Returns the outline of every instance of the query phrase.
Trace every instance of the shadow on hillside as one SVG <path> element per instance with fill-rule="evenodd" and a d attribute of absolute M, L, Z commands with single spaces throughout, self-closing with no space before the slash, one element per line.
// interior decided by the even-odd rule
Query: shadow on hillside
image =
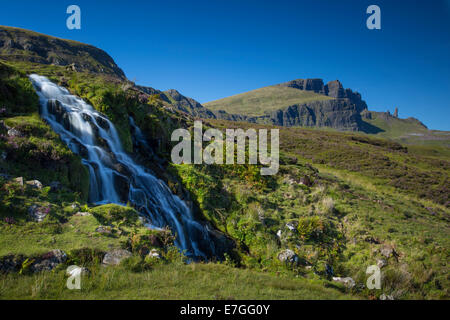
<path fill-rule="evenodd" d="M 381 132 L 385 132 L 384 130 L 367 122 L 363 121 L 361 121 L 361 125 L 360 126 L 362 132 L 369 134 L 376 134 Z"/>

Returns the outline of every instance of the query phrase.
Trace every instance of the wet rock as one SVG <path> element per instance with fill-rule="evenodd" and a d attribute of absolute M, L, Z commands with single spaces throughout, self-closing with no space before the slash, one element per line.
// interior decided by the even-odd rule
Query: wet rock
<path fill-rule="evenodd" d="M 278 259 L 282 262 L 290 264 L 299 262 L 299 258 L 295 253 L 295 252 L 289 249 L 285 249 L 287 250 L 284 250 L 278 254 Z"/>
<path fill-rule="evenodd" d="M 103 264 L 106 265 L 118 265 L 123 259 L 128 258 L 132 256 L 132 253 L 126 250 L 121 249 L 117 249 L 106 253 L 106 254 L 103 259 Z"/>
<path fill-rule="evenodd" d="M 354 280 L 350 277 L 333 277 L 332 280 L 336 282 L 338 282 L 344 284 L 347 288 L 351 289 L 351 288 L 355 287 L 356 284 Z"/>
<path fill-rule="evenodd" d="M 72 147 L 74 152 L 78 154 L 83 158 L 88 158 L 88 149 L 77 140 L 76 139 L 72 139 L 70 143 L 70 144 Z"/>
<path fill-rule="evenodd" d="M 217 230 L 210 228 L 208 228 L 208 233 L 214 243 L 215 247 L 215 251 L 210 253 L 216 255 L 219 257 L 223 257 L 224 254 L 229 252 L 235 248 L 235 243 L 232 239 L 228 238 L 225 234 Z M 209 248 L 205 248 L 205 252 L 208 252 Z"/>
<path fill-rule="evenodd" d="M 26 181 L 26 185 L 32 188 L 36 189 L 41 190 L 43 186 L 41 182 L 37 180 L 32 180 L 30 181 Z"/>
<path fill-rule="evenodd" d="M 386 260 L 384 259 L 378 259 L 377 261 L 377 265 L 380 269 L 387 265 L 388 264 Z"/>
<path fill-rule="evenodd" d="M 47 105 L 47 109 L 49 113 L 54 115 L 57 121 L 60 122 L 63 118 L 64 113 L 65 115 L 65 110 L 61 103 L 57 100 L 50 99 L 52 100 L 48 100 Z"/>
<path fill-rule="evenodd" d="M 129 193 L 130 187 L 130 183 L 127 177 L 123 176 L 119 174 L 114 174 L 114 185 L 121 202 L 125 204 L 128 200 Z"/>
<path fill-rule="evenodd" d="M 67 256 L 65 252 L 61 250 L 57 249 L 49 252 L 38 258 L 36 262 L 31 266 L 31 270 L 35 273 L 45 271 L 50 271 L 52 270 L 60 264 L 65 262 L 67 260 Z"/>
<path fill-rule="evenodd" d="M 107 120 L 101 117 L 97 116 L 96 115 L 95 119 L 98 125 L 105 130 L 109 130 L 110 128 L 109 124 Z"/>
<path fill-rule="evenodd" d="M 119 162 L 115 164 L 114 163 L 113 167 L 116 171 L 125 176 L 128 177 L 132 176 L 132 172 L 129 170 L 127 166 Z"/>
<path fill-rule="evenodd" d="M 38 222 L 42 222 L 49 213 L 50 212 L 50 208 L 46 207 L 41 207 L 37 205 L 33 205 L 28 208 L 28 213 L 31 218 L 35 221 Z"/>

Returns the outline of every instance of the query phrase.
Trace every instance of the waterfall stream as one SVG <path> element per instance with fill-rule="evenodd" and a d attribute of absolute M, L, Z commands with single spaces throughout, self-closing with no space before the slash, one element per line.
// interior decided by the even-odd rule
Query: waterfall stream
<path fill-rule="evenodd" d="M 195 220 L 191 211 L 179 197 L 172 194 L 167 185 L 135 162 L 123 149 L 116 128 L 108 118 L 94 109 L 80 98 L 70 94 L 68 90 L 53 83 L 45 77 L 31 74 L 30 78 L 40 99 L 41 115 L 71 150 L 81 156 L 83 164 L 89 169 L 90 179 L 89 202 L 97 204 L 104 204 L 108 203 L 123 204 L 129 202 L 144 216 L 148 219 L 153 227 L 160 228 L 169 227 L 176 236 L 175 245 L 188 256 L 194 258 L 207 258 L 215 255 L 214 243 L 210 238 L 208 227 Z M 136 139 L 146 144 L 144 136 L 130 117 L 130 124 L 134 129 Z"/>

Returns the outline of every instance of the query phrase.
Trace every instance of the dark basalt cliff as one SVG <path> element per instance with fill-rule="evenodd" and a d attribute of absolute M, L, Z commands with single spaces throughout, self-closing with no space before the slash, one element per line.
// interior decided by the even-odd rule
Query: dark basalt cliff
<path fill-rule="evenodd" d="M 330 81 L 325 86 L 322 79 L 299 79 L 280 84 L 278 85 L 281 86 L 295 88 L 300 90 L 311 91 L 328 96 L 333 98 L 342 99 L 347 99 L 349 104 L 354 104 L 358 112 L 362 112 L 362 111 L 367 109 L 367 104 L 362 100 L 361 96 L 358 92 L 354 92 L 350 89 L 345 89 L 339 80 Z"/>
<path fill-rule="evenodd" d="M 12 61 L 23 61 L 50 65 L 65 66 L 69 66 L 76 71 L 84 71 L 94 73 L 100 73 L 114 76 L 121 79 L 125 79 L 125 74 L 116 64 L 112 58 L 104 51 L 93 46 L 84 44 L 74 41 L 61 39 L 22 29 L 10 27 L 0 26 L 0 59 Z"/>

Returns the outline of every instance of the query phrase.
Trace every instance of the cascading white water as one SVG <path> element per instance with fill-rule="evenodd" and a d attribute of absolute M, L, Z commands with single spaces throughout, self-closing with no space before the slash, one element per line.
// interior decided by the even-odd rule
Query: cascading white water
<path fill-rule="evenodd" d="M 89 201 L 96 204 L 112 203 L 123 204 L 129 201 L 138 211 L 149 219 L 152 225 L 158 228 L 169 227 L 176 235 L 176 244 L 186 255 L 195 258 L 215 256 L 214 244 L 211 240 L 206 226 L 201 224 L 194 219 L 191 211 L 179 197 L 173 194 L 165 183 L 151 174 L 133 160 L 123 149 L 116 129 L 109 119 L 79 98 L 70 94 L 68 90 L 53 83 L 46 78 L 38 75 L 31 75 L 30 78 L 40 99 L 41 109 L 41 115 L 68 146 L 74 152 L 82 156 L 84 165 L 88 167 L 90 174 L 90 182 Z M 145 139 L 139 129 L 130 117 L 130 124 L 134 127 L 135 137 L 145 143 Z"/>

